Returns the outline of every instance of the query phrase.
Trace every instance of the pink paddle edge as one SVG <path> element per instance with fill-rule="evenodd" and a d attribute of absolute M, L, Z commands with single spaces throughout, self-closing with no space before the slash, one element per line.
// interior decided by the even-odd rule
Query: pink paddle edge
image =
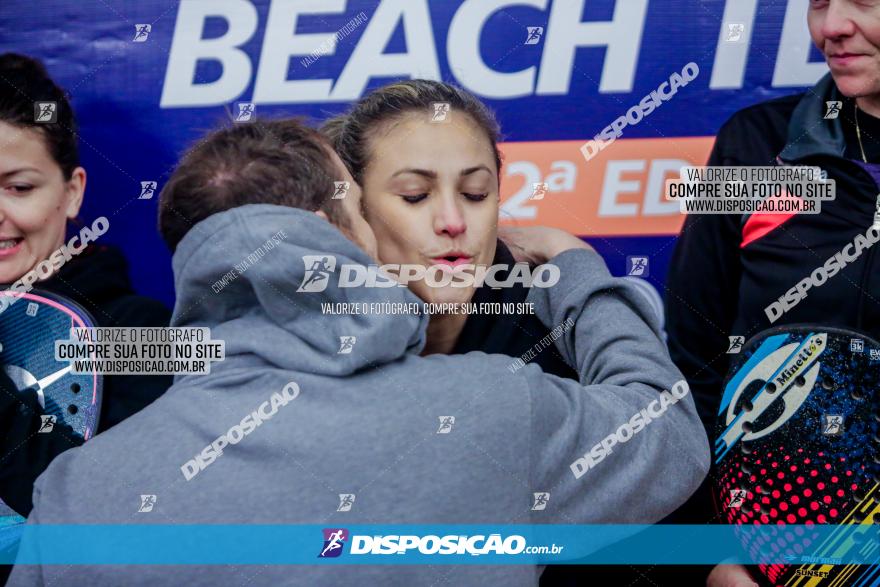
<path fill-rule="evenodd" d="M 86 328 L 87 326 L 78 315 L 68 308 L 53 300 L 30 293 L 14 293 L 4 289 L 0 294 L 6 296 L 17 298 L 22 298 L 41 302 L 50 306 L 68 315 L 72 319 L 71 328 L 77 327 Z M 92 405 L 96 405 L 97 401 L 97 374 L 93 372 L 93 390 Z M 91 428 L 87 426 L 83 440 L 88 440 L 91 435 Z"/>

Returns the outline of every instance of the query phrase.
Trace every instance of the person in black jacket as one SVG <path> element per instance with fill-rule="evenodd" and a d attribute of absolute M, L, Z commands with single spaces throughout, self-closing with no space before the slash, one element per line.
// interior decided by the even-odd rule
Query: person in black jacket
<path fill-rule="evenodd" d="M 842 0 L 812 0 L 807 16 L 814 44 L 824 53 L 831 71 L 816 86 L 804 93 L 758 104 L 736 113 L 719 131 L 708 166 L 758 166 L 791 165 L 818 166 L 836 183 L 836 200 L 822 202 L 821 214 L 696 215 L 686 218 L 668 273 L 667 320 L 671 357 L 688 379 L 704 424 L 712 439 L 729 359 L 729 336 L 752 336 L 775 325 L 809 323 L 855 329 L 876 337 L 880 332 L 880 269 L 877 246 L 870 246 L 857 255 L 850 244 L 880 219 L 880 5 Z M 754 584 L 742 567 L 719 567 L 712 574 L 710 586 Z M 781 297 L 818 269 L 828 280 L 808 290 L 805 297 L 797 295 L 797 304 L 779 303 Z M 694 522 L 708 522 L 712 515 L 707 495 L 701 519 Z M 827 265 L 828 260 L 843 251 L 843 261 Z"/>
<path fill-rule="evenodd" d="M 75 221 L 84 195 L 87 174 L 78 161 L 75 117 L 63 90 L 50 79 L 41 62 L 18 54 L 0 54 L 0 285 L 5 290 L 66 242 L 67 223 Z M 170 311 L 160 302 L 135 295 L 128 278 L 127 261 L 116 248 L 92 243 L 46 278 L 36 282 L 34 287 L 72 300 L 89 312 L 99 326 L 168 326 Z M 20 515 L 27 516 L 32 507 L 31 497 L 34 481 L 57 455 L 82 443 L 84 439 L 59 420 L 51 432 L 37 434 L 43 412 L 35 393 L 18 389 L 0 365 L 0 499 Z M 97 433 L 110 428 L 155 400 L 171 385 L 172 376 L 104 376 L 103 398 Z M 36 122 L 34 102 L 55 102 L 55 122 Z"/>

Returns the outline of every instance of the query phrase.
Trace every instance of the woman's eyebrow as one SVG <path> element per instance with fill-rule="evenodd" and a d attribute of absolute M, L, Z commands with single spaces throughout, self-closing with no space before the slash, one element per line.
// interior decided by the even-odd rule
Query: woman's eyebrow
<path fill-rule="evenodd" d="M 407 173 L 411 173 L 433 179 L 437 179 L 437 174 L 435 171 L 415 168 L 404 168 L 394 173 L 391 177 L 393 178 L 399 175 Z"/>
<path fill-rule="evenodd" d="M 472 167 L 465 169 L 461 171 L 460 176 L 464 176 L 472 174 L 478 171 L 483 170 L 491 174 L 492 173 L 490 169 L 484 165 L 480 165 L 478 166 Z"/>
<path fill-rule="evenodd" d="M 40 173 L 39 169 L 31 167 L 22 167 L 5 172 L 0 174 L 0 178 L 4 178 L 12 176 L 16 174 L 24 172 L 31 171 L 38 173 Z"/>

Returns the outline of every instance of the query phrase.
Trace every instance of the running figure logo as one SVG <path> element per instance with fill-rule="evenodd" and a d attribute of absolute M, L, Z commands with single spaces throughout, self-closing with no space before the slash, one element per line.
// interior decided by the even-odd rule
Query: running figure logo
<path fill-rule="evenodd" d="M 353 347 L 356 342 L 356 336 L 340 336 L 340 347 L 337 354 L 351 354 Z"/>
<path fill-rule="evenodd" d="M 305 275 L 301 284 L 296 292 L 306 292 L 310 293 L 321 292 L 325 290 L 329 281 L 329 275 L 335 270 L 336 264 L 336 260 L 335 256 L 329 255 L 305 255 L 303 258 L 305 269 Z"/>
<path fill-rule="evenodd" d="M 34 120 L 38 123 L 53 123 L 57 122 L 57 102 L 34 102 Z"/>
<path fill-rule="evenodd" d="M 255 104 L 251 102 L 240 102 L 236 103 L 237 111 L 234 122 L 250 122 L 255 114 Z"/>
<path fill-rule="evenodd" d="M 742 349 L 743 345 L 745 341 L 745 337 L 741 335 L 739 336 L 729 336 L 729 347 L 726 354 L 738 354 Z"/>
<path fill-rule="evenodd" d="M 747 495 L 747 491 L 744 489 L 730 489 L 730 499 L 727 505 L 728 508 L 740 508 L 742 505 Z"/>
<path fill-rule="evenodd" d="M 41 415 L 41 424 L 38 433 L 51 433 L 53 429 L 57 419 L 56 415 Z"/>
<path fill-rule="evenodd" d="M 537 492 L 533 494 L 534 498 L 534 502 L 531 509 L 534 511 L 540 511 L 545 510 L 550 496 L 549 492 Z"/>
<path fill-rule="evenodd" d="M 547 183 L 533 183 L 533 190 L 529 200 L 542 200 L 548 191 L 548 187 Z"/>
<path fill-rule="evenodd" d="M 843 433 L 844 427 L 844 416 L 836 414 L 823 414 L 822 433 L 825 436 L 839 436 Z"/>
<path fill-rule="evenodd" d="M 637 256 L 627 256 L 627 275 L 632 276 L 647 277 L 649 269 L 649 262 L 647 257 Z"/>
<path fill-rule="evenodd" d="M 725 41 L 734 43 L 742 40 L 745 29 L 745 25 L 741 23 L 729 23 L 727 35 Z"/>
<path fill-rule="evenodd" d="M 340 528 L 334 529 L 322 529 L 324 535 L 323 546 L 318 558 L 333 558 L 338 557 L 342 554 L 344 545 L 349 536 L 348 530 Z"/>
<path fill-rule="evenodd" d="M 345 198 L 350 187 L 350 182 L 346 181 L 334 181 L 335 190 L 332 199 L 336 200 Z"/>
<path fill-rule="evenodd" d="M 532 45 L 537 44 L 540 40 L 544 30 L 543 27 L 527 27 L 527 38 L 524 44 L 527 45 Z"/>
<path fill-rule="evenodd" d="M 145 200 L 152 199 L 154 195 L 157 188 L 157 182 L 153 181 L 141 181 L 141 192 L 138 199 L 143 199 Z"/>
<path fill-rule="evenodd" d="M 446 434 L 450 433 L 455 422 L 455 416 L 439 416 L 440 425 L 436 433 L 439 434 Z"/>
<path fill-rule="evenodd" d="M 135 24 L 136 32 L 133 42 L 144 42 L 147 40 L 148 36 L 151 31 L 151 24 Z"/>
<path fill-rule="evenodd" d="M 344 512 L 349 511 L 352 509 L 356 496 L 355 494 L 339 494 L 340 502 L 336 512 Z"/>
<path fill-rule="evenodd" d="M 432 102 L 433 112 L 431 122 L 446 122 L 448 119 L 448 115 L 450 111 L 450 104 L 445 102 Z"/>
<path fill-rule="evenodd" d="M 842 106 L 842 101 L 826 101 L 826 114 L 824 115 L 824 119 L 837 119 L 840 113 Z"/>
<path fill-rule="evenodd" d="M 152 511 L 156 503 L 157 497 L 156 495 L 141 495 L 141 504 L 139 507 L 138 512 L 145 513 Z"/>

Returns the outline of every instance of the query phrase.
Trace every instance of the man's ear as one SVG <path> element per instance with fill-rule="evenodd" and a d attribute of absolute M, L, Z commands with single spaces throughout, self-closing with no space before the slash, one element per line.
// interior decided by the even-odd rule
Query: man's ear
<path fill-rule="evenodd" d="M 318 210 L 314 212 L 317 215 L 327 222 L 329 222 L 328 216 L 326 214 L 323 210 Z"/>

